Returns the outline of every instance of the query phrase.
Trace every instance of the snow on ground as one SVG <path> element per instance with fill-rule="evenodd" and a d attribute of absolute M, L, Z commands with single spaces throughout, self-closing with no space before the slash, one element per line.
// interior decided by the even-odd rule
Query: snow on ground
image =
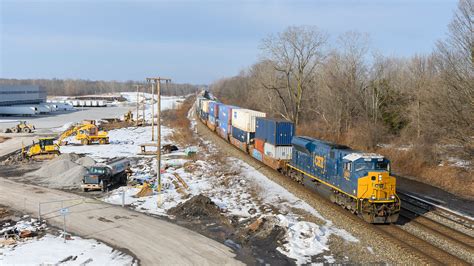
<path fill-rule="evenodd" d="M 87 265 L 136 265 L 134 258 L 128 255 L 114 249 L 99 241 L 90 239 L 85 239 L 75 236 L 70 236 L 65 242 L 63 237 L 54 235 L 50 233 L 44 233 L 48 226 L 44 223 L 25 215 L 18 222 L 10 224 L 4 224 L 0 229 L 0 235 L 20 234 L 20 232 L 32 232 L 36 235 L 41 235 L 27 238 L 10 238 L 6 240 L 15 239 L 13 244 L 0 245 L 0 265 Z"/>
<path fill-rule="evenodd" d="M 0 248 L 0 264 L 5 265 L 86 265 L 137 265 L 134 261 L 133 257 L 116 250 L 98 241 L 90 239 L 83 239 L 79 237 L 72 237 L 64 243 L 64 239 L 60 236 L 56 236 L 48 234 L 38 239 L 34 238 L 26 241 L 17 243 L 17 245 Z"/>
<path fill-rule="evenodd" d="M 146 127 L 133 127 L 110 130 L 108 133 L 110 141 L 110 144 L 106 145 L 101 145 L 97 144 L 84 146 L 85 145 L 67 145 L 59 147 L 62 153 L 75 153 L 86 154 L 95 159 L 119 157 L 120 156 L 136 156 L 140 151 L 140 144 L 151 143 L 152 130 L 150 125 Z M 169 128 L 162 126 L 161 133 L 164 140 L 171 134 L 172 130 Z M 70 143 L 74 144 L 78 144 L 79 142 L 70 137 Z M 163 141 L 163 145 L 168 143 L 167 141 Z"/>

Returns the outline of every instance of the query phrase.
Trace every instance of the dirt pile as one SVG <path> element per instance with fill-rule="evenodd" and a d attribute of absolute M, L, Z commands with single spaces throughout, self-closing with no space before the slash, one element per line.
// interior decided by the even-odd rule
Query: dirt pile
<path fill-rule="evenodd" d="M 237 234 L 242 242 L 250 242 L 264 244 L 268 242 L 281 244 L 282 239 L 284 239 L 286 234 L 286 230 L 279 225 L 279 219 L 274 216 L 265 216 L 257 219 L 248 225 L 238 230 Z"/>
<path fill-rule="evenodd" d="M 72 153 L 70 154 L 62 154 L 56 158 L 46 163 L 39 169 L 31 174 L 40 178 L 39 182 L 53 188 L 72 189 L 79 188 L 82 182 L 83 177 L 87 172 L 86 166 L 96 163 L 93 159 L 88 157 L 81 157 L 76 154 Z"/>
<path fill-rule="evenodd" d="M 237 242 L 251 249 L 253 254 L 259 257 L 267 258 L 265 262 L 271 265 L 275 264 L 277 265 L 282 263 L 288 265 L 294 264 L 294 261 L 276 250 L 276 249 L 286 243 L 285 236 L 286 238 L 287 230 L 279 225 L 279 219 L 274 216 L 264 216 L 252 221 L 247 225 L 241 224 L 239 229 L 237 229 L 233 237 L 237 240 Z"/>
<path fill-rule="evenodd" d="M 75 162 L 80 165 L 87 167 L 90 167 L 96 164 L 96 161 L 90 157 L 86 156 L 84 157 L 82 157 L 76 160 Z"/>
<path fill-rule="evenodd" d="M 223 216 L 220 209 L 210 198 L 200 194 L 184 202 L 179 204 L 175 207 L 168 210 L 168 213 L 177 217 L 188 220 L 202 220 L 217 219 L 221 219 Z"/>

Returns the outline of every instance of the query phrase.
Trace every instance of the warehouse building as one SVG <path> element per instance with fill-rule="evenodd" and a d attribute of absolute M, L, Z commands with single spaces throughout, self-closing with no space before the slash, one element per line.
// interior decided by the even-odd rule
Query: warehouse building
<path fill-rule="evenodd" d="M 39 114 L 47 114 L 54 111 L 63 110 L 71 110 L 73 106 L 62 103 L 55 104 L 46 102 L 47 95 L 46 91 L 42 87 L 34 85 L 0 85 L 0 116 L 31 116 Z"/>
<path fill-rule="evenodd" d="M 38 86 L 34 85 L 0 85 L 0 106 L 9 106 L 31 104 L 40 104 L 46 102 L 47 95 L 45 90 Z"/>

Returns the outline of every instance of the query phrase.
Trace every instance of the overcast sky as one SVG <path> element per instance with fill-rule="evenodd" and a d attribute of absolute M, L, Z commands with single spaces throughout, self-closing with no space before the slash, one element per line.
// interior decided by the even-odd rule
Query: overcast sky
<path fill-rule="evenodd" d="M 183 1 L 27 1 L 18 0 L 14 1 L 0 0 L 1 40 L 0 53 L 0 78 L 76 78 L 98 80 L 142 80 L 148 76 L 167 76 L 180 83 L 209 83 L 222 77 L 236 75 L 239 71 L 252 64 L 260 57 L 259 46 L 261 39 L 272 33 L 277 33 L 292 25 L 315 25 L 329 33 L 332 38 L 330 45 L 340 33 L 352 30 L 368 33 L 371 39 L 371 47 L 386 55 L 406 56 L 429 52 L 433 49 L 435 41 L 444 37 L 457 0 L 409 0 L 391 1 L 387 0 L 339 1 Z"/>

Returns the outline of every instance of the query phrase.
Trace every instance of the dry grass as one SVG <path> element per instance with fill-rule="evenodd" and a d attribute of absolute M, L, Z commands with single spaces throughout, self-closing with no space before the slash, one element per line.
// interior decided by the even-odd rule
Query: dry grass
<path fill-rule="evenodd" d="M 474 199 L 474 173 L 464 168 L 448 166 L 440 166 L 435 164 L 431 164 L 426 161 L 432 161 L 425 156 L 429 156 L 429 150 L 424 157 L 424 152 L 422 147 L 404 151 L 384 148 L 377 151 L 391 159 L 393 171 L 409 178 L 438 187 L 449 192 L 468 199 Z"/>
<path fill-rule="evenodd" d="M 11 138 L 7 137 L 0 137 L 0 143 L 2 143 Z"/>
<path fill-rule="evenodd" d="M 194 102 L 194 97 L 189 97 L 176 109 L 166 110 L 161 113 L 162 120 L 164 125 L 170 128 L 174 129 L 174 133 L 170 137 L 171 141 L 182 146 L 186 146 L 191 144 L 195 144 L 195 141 L 193 137 L 193 133 L 190 127 L 190 122 L 187 117 L 189 110 L 192 106 Z"/>

